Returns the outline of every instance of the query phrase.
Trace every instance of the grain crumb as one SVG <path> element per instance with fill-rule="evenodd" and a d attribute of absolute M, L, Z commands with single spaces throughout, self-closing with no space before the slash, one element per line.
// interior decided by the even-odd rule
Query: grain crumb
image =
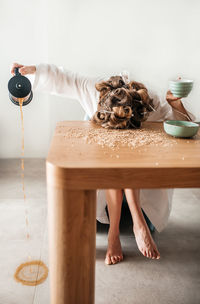
<path fill-rule="evenodd" d="M 114 129 L 95 128 L 91 127 L 87 128 L 70 128 L 63 134 L 61 129 L 58 135 L 64 135 L 64 137 L 73 141 L 72 146 L 77 139 L 82 139 L 85 144 L 96 144 L 100 145 L 103 149 L 108 148 L 114 151 L 118 150 L 122 147 L 128 147 L 132 150 L 144 146 L 146 147 L 142 151 L 147 151 L 147 147 L 152 145 L 156 147 L 162 146 L 163 147 L 170 147 L 178 143 L 172 138 L 167 137 L 163 130 L 156 130 L 150 127 L 144 127 L 140 129 L 112 130 Z M 112 157 L 112 155 L 109 156 Z"/>

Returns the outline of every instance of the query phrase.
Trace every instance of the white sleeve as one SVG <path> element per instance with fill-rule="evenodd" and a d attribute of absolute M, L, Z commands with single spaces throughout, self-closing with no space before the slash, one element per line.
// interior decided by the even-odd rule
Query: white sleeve
<path fill-rule="evenodd" d="M 186 99 L 188 98 L 183 98 L 185 99 L 181 99 L 183 105 L 187 112 L 189 116 L 192 120 L 193 121 L 197 120 L 196 119 L 196 117 L 192 112 L 191 113 L 192 109 L 191 103 Z"/>
<path fill-rule="evenodd" d="M 168 102 L 161 97 L 156 94 L 152 91 L 149 91 L 149 94 L 152 99 L 153 97 L 153 102 L 155 110 L 156 111 L 151 112 L 147 120 L 150 121 L 163 121 L 168 119 L 171 120 L 187 120 L 187 118 L 185 115 L 185 114 L 178 112 L 170 106 Z M 184 103 L 182 99 L 183 106 L 185 107 L 185 108 L 192 121 L 195 121 L 196 118 L 195 117 L 187 108 L 187 104 Z"/>
<path fill-rule="evenodd" d="M 159 96 L 154 92 L 150 90 L 148 90 L 149 95 L 153 100 L 153 104 L 155 111 L 150 112 L 150 114 L 147 120 L 150 121 L 162 121 L 170 118 L 167 118 L 169 113 L 170 113 L 171 109 L 170 105 L 166 102 L 164 102 L 160 96 Z"/>
<path fill-rule="evenodd" d="M 95 83 L 98 82 L 98 78 L 92 78 L 83 76 L 78 73 L 72 72 L 67 70 L 62 67 L 58 67 L 54 65 L 50 64 L 41 64 L 36 66 L 36 70 L 35 79 L 33 85 L 33 89 L 64 97 L 71 99 L 75 99 L 79 101 L 86 113 L 91 117 L 96 110 L 97 106 L 97 100 L 98 96 L 97 92 L 95 88 Z"/>

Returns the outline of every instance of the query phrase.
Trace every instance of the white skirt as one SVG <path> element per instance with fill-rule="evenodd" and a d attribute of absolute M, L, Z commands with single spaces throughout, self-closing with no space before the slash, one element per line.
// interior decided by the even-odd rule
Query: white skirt
<path fill-rule="evenodd" d="M 171 210 L 172 203 L 173 189 L 140 189 L 140 203 L 141 207 L 150 220 L 159 233 L 163 230 L 167 224 Z M 109 224 L 109 220 L 107 216 L 105 208 L 107 203 L 106 202 L 105 190 L 97 190 L 97 220 L 102 223 Z"/>

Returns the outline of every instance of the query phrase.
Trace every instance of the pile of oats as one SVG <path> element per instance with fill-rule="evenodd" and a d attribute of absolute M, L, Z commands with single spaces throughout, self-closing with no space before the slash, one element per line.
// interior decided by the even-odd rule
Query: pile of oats
<path fill-rule="evenodd" d="M 155 130 L 151 128 L 144 127 L 140 129 L 116 130 L 112 129 L 96 128 L 97 129 L 91 128 L 84 129 L 82 128 L 69 128 L 64 136 L 69 139 L 82 139 L 84 143 L 90 144 L 94 144 L 94 143 L 99 145 L 103 148 L 108 147 L 113 150 L 118 150 L 122 146 L 127 146 L 133 149 L 143 146 L 152 145 L 161 145 L 164 147 L 168 146 L 172 146 L 173 144 L 177 144 L 176 139 L 171 137 L 167 136 L 163 130 Z"/>

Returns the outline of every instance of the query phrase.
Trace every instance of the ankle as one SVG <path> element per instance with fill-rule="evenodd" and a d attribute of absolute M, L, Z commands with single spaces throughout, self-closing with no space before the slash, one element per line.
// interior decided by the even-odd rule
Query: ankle
<path fill-rule="evenodd" d="M 114 237 L 118 237 L 120 234 L 119 227 L 117 230 L 115 226 L 115 228 L 111 227 L 110 227 L 108 232 L 110 236 Z"/>

